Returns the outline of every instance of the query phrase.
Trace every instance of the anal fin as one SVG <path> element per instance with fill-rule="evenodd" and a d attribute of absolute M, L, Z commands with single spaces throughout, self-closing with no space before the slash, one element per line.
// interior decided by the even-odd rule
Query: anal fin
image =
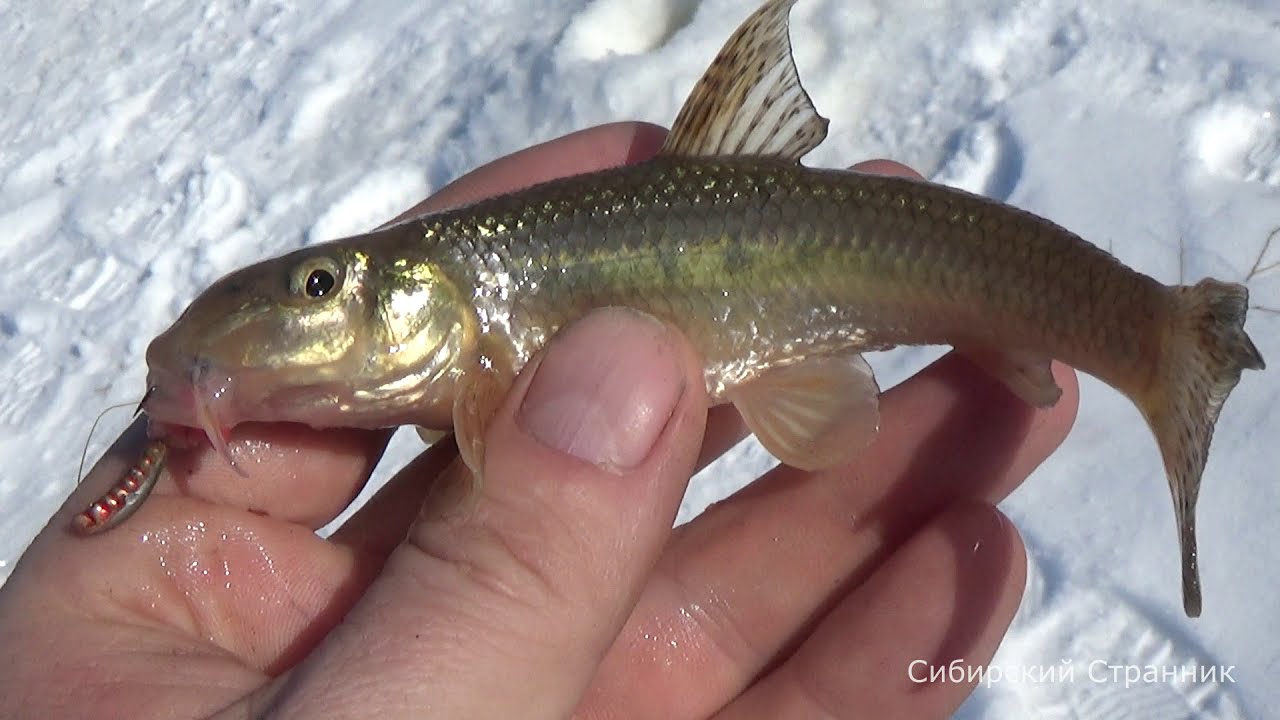
<path fill-rule="evenodd" d="M 433 445 L 449 434 L 449 430 L 438 430 L 419 425 L 416 428 L 417 433 L 422 441 L 428 446 Z"/>
<path fill-rule="evenodd" d="M 727 394 L 761 444 L 783 463 L 804 470 L 814 470 L 841 465 L 851 461 L 874 437 L 879 425 L 878 402 L 879 390 L 870 367 L 860 355 L 815 357 L 790 365 L 770 370 L 730 390 Z"/>
<path fill-rule="evenodd" d="M 955 350 L 1004 384 L 1011 392 L 1033 407 L 1042 408 L 1053 406 L 1063 394 L 1052 375 L 1050 358 L 1042 354 L 1021 350 L 997 349 L 981 346 L 957 345 Z"/>

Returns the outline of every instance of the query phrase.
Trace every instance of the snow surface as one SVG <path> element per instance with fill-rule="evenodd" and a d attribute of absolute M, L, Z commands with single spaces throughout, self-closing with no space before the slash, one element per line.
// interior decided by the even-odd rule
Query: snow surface
<path fill-rule="evenodd" d="M 6 4 L 0 122 L 0 435 L 0 579 L 69 490 L 93 413 L 111 403 L 135 401 L 143 385 L 145 347 L 209 281 L 237 267 L 306 243 L 369 229 L 458 175 L 496 156 L 592 124 L 629 117 L 669 124 L 693 81 L 752 4 L 743 0 L 540 0 L 536 3 L 248 0 Z M 995 0 L 804 0 L 792 14 L 801 77 L 832 124 L 831 137 L 807 162 L 841 166 L 870 157 L 898 158 L 934 178 L 1009 201 L 1053 218 L 1165 282 L 1211 276 L 1250 283 L 1256 304 L 1280 309 L 1280 271 L 1250 273 L 1280 260 L 1266 240 L 1280 223 L 1280 11 L 1274 0 L 1029 0 L 1012 4 Z M 1274 482 L 1280 450 L 1270 409 L 1280 388 L 1272 373 L 1247 373 L 1220 420 L 1199 511 L 1206 614 L 1195 622 L 1182 616 L 1172 512 L 1155 446 L 1134 408 L 1116 392 L 1086 378 L 1079 421 L 1064 447 L 1003 505 L 1027 538 L 1032 573 L 1023 607 L 995 662 L 1007 670 L 1074 666 L 1074 683 L 1005 678 L 979 690 L 960 712 L 961 717 L 1247 717 L 1280 707 L 1280 487 Z M 749 442 L 694 483 L 681 516 L 687 519 L 771 462 Z M 1142 681 L 1094 681 L 1087 672 L 1093 662 L 1163 668 L 1231 666 L 1229 679 Z M 937 353 L 906 351 L 874 358 L 884 386 L 894 383 Z M 1255 309 L 1247 326 L 1265 357 L 1280 363 L 1277 315 Z M 392 459 L 407 457 L 415 445 L 402 441 Z M 92 445 L 96 456 L 113 434 L 108 429 Z M 124 411 L 105 424 L 123 427 Z"/>

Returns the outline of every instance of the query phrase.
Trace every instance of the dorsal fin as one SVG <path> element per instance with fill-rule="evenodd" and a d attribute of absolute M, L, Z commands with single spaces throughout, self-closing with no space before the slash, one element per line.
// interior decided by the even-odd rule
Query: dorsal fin
<path fill-rule="evenodd" d="M 671 156 L 750 155 L 775 157 L 796 162 L 825 139 L 828 121 L 819 115 L 801 84 L 791 51 L 788 24 L 789 10 L 796 0 L 768 0 L 731 36 L 697 84 L 676 119 L 660 154 Z"/>

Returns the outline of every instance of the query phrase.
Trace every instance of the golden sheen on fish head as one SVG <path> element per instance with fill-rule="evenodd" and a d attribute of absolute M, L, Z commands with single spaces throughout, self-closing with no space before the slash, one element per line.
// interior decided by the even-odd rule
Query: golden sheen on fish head
<path fill-rule="evenodd" d="M 432 262 L 394 252 L 407 229 L 393 229 L 304 249 L 233 272 L 214 283 L 148 348 L 148 395 L 144 408 L 157 423 L 202 428 L 217 448 L 233 426 L 243 421 L 289 421 L 317 426 L 378 427 L 410 423 L 447 428 L 452 408 L 453 387 L 476 346 L 474 313 L 451 281 Z"/>

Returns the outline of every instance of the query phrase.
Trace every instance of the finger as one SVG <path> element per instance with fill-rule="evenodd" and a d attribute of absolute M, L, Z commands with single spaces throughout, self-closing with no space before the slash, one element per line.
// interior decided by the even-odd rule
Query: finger
<path fill-rule="evenodd" d="M 970 693 L 977 681 L 967 671 L 987 666 L 1018 607 L 1027 572 L 1024 550 L 1014 527 L 995 508 L 975 503 L 950 507 L 902 546 L 863 584 L 841 599 L 793 654 L 715 716 L 725 720 L 759 718 L 948 718 Z M 953 661 L 962 661 L 963 676 L 947 675 Z M 939 681 L 935 673 L 939 669 L 945 673 Z"/>
<path fill-rule="evenodd" d="M 483 166 L 443 188 L 437 193 L 393 219 L 388 225 L 422 214 L 467 204 L 502 193 L 510 192 L 554 179 L 644 161 L 656 155 L 668 132 L 660 126 L 638 122 L 617 122 L 578 131 L 549 142 L 527 148 Z"/>
<path fill-rule="evenodd" d="M 340 528 L 329 537 L 330 541 L 349 547 L 358 552 L 375 557 L 383 557 L 403 540 L 408 527 L 418 514 L 423 503 L 436 487 L 433 483 L 421 481 L 425 477 L 436 477 L 457 455 L 456 447 L 450 438 L 434 445 L 404 468 Z M 732 405 L 721 405 L 709 409 L 702 444 L 694 469 L 695 474 L 738 443 L 747 433 L 744 423 Z"/>
<path fill-rule="evenodd" d="M 379 578 L 326 643 L 286 680 L 272 687 L 271 707 L 303 717 L 430 713 L 444 717 L 563 717 L 571 710 L 630 609 L 668 534 L 700 446 L 706 403 L 700 364 L 679 335 L 652 319 L 624 309 L 597 312 L 556 336 L 543 355 L 524 370 L 487 433 L 485 474 L 477 502 L 449 513 L 433 507 L 410 530 L 407 542 L 392 554 Z"/>
<path fill-rule="evenodd" d="M 918 172 L 906 165 L 887 159 L 873 159 L 875 160 L 864 161 L 851 166 L 850 170 L 874 174 L 908 177 L 920 180 L 925 179 Z"/>
<path fill-rule="evenodd" d="M 329 540 L 357 552 L 383 558 L 404 540 L 408 529 L 423 510 L 423 503 L 437 485 L 432 479 L 442 475 L 459 455 L 452 435 L 434 443 L 403 467 L 339 528 L 330 535 Z"/>
<path fill-rule="evenodd" d="M 1027 476 L 1064 438 L 1074 417 L 1079 395 L 1073 372 L 1055 364 L 1055 377 L 1065 391 L 1057 407 L 1035 411 L 964 359 L 952 353 L 881 397 L 881 431 L 862 458 L 851 467 L 807 475 L 782 466 L 676 531 L 650 585 L 602 668 L 582 708 L 583 717 L 612 717 L 623 707 L 630 717 L 703 717 L 745 688 L 824 607 L 838 588 L 859 584 L 901 542 L 944 506 L 965 498 L 996 502 Z M 638 688 L 668 688 L 664 694 Z"/>
<path fill-rule="evenodd" d="M 22 689 L 24 717 L 60 717 L 91 707 L 119 717 L 156 717 L 173 715 L 205 716 L 253 688 L 311 646 L 342 616 L 352 594 L 346 586 L 362 576 L 350 553 L 312 552 L 295 557 L 301 547 L 325 544 L 306 529 L 254 515 L 209 506 L 208 518 L 185 526 L 132 529 L 133 525 L 86 540 L 67 541 L 64 526 L 46 529 L 22 558 L 0 593 L 0 644 L 17 663 L 0 663 L 6 687 Z M 102 463 L 123 471 L 124 460 L 111 453 Z"/>

